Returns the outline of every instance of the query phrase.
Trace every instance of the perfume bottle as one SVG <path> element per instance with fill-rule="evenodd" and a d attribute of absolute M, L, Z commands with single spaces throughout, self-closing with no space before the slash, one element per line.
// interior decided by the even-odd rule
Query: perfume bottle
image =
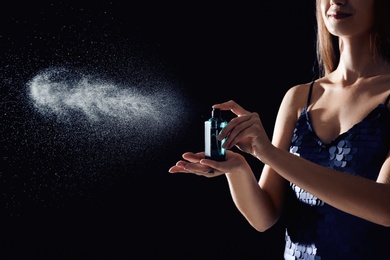
<path fill-rule="evenodd" d="M 223 128 L 227 125 L 227 121 L 221 117 L 221 110 L 212 108 L 211 118 L 204 122 L 205 138 L 205 158 L 220 161 L 225 161 L 225 156 L 226 150 L 222 146 L 226 139 L 218 140 L 217 137 L 220 133 Z"/>

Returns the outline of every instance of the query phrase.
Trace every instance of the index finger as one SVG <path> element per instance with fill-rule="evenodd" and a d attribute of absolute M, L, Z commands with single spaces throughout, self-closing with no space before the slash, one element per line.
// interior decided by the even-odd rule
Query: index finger
<path fill-rule="evenodd" d="M 213 105 L 212 108 L 216 108 L 222 110 L 229 110 L 238 116 L 249 114 L 250 112 L 246 110 L 233 100 L 228 101 L 223 103 Z"/>

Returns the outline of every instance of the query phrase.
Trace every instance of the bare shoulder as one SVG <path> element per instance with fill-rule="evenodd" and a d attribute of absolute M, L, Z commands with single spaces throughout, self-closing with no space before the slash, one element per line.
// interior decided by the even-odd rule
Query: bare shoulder
<path fill-rule="evenodd" d="M 287 90 L 284 96 L 280 106 L 274 127 L 274 131 L 272 141 L 274 145 L 280 148 L 287 150 L 289 149 L 289 147 L 296 123 L 302 111 L 306 105 L 310 87 L 310 82 L 309 83 L 296 85 Z"/>
<path fill-rule="evenodd" d="M 288 110 L 292 112 L 297 113 L 299 114 L 301 111 L 306 105 L 309 93 L 311 82 L 307 83 L 305 83 L 296 85 L 287 90 L 285 94 L 283 99 L 282 104 L 284 107 L 289 108 Z"/>
<path fill-rule="evenodd" d="M 304 96 L 306 99 L 310 86 L 311 82 L 309 83 L 305 83 L 297 85 L 294 86 L 287 90 L 286 94 L 284 95 L 287 97 L 295 99 L 300 98 Z"/>

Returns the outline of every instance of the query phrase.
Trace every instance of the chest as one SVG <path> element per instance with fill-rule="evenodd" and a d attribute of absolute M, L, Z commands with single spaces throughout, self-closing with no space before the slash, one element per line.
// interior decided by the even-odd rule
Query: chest
<path fill-rule="evenodd" d="M 319 138 L 325 143 L 329 143 L 340 135 L 350 130 L 355 125 L 359 123 L 367 117 L 379 104 L 383 103 L 383 101 L 375 98 L 367 98 L 350 96 L 348 97 L 341 97 L 323 98 L 312 105 L 309 111 L 309 115 L 312 127 Z"/>
<path fill-rule="evenodd" d="M 321 136 L 313 129 L 307 110 L 303 110 L 297 122 L 294 132 L 290 148 L 290 152 L 297 154 L 301 157 L 317 163 L 323 166 L 339 169 L 346 172 L 375 180 L 378 176 L 381 167 L 388 154 L 390 146 L 390 112 L 382 103 L 369 113 L 365 118 L 343 133 L 333 138 L 329 142 L 325 142 Z"/>

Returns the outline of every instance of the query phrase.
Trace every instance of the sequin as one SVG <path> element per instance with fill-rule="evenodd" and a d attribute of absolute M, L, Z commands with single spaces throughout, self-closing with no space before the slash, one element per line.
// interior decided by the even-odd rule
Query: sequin
<path fill-rule="evenodd" d="M 294 184 L 290 182 L 291 192 L 288 196 L 290 200 L 286 210 L 285 259 L 321 259 L 348 259 L 386 259 L 382 256 L 388 257 L 387 248 L 381 246 L 380 242 L 390 245 L 390 229 L 375 224 L 341 211 L 331 206 Z M 316 134 L 311 124 L 308 111 L 304 108 L 296 124 L 291 143 L 290 152 L 308 160 L 329 168 L 370 179 L 376 180 L 381 167 L 390 149 L 390 112 L 385 104 L 379 104 L 361 121 L 329 143 L 323 143 Z"/>

